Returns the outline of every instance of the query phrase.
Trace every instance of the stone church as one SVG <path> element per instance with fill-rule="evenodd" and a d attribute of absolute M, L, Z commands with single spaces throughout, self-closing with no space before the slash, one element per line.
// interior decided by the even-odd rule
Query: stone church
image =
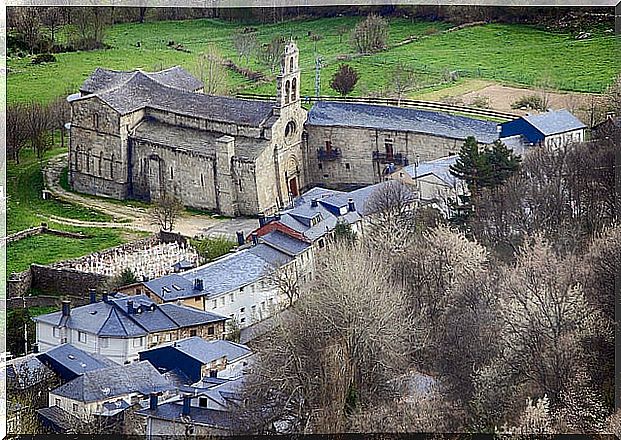
<path fill-rule="evenodd" d="M 73 114 L 70 125 L 69 182 L 74 189 L 81 192 L 120 199 L 156 200 L 165 193 L 173 194 L 186 206 L 218 212 L 228 216 L 270 214 L 287 205 L 305 186 L 302 161 L 302 134 L 307 115 L 300 102 L 300 85 L 299 56 L 297 45 L 292 41 L 286 45 L 277 79 L 277 102 L 256 101 L 203 94 L 203 84 L 179 66 L 153 73 L 139 71 L 115 71 L 98 68 L 84 83 L 78 93 L 69 97 Z"/>

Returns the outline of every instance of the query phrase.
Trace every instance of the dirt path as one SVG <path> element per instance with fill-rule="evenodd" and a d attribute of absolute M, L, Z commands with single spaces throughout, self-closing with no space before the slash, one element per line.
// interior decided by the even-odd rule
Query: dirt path
<path fill-rule="evenodd" d="M 146 208 L 117 203 L 103 199 L 94 198 L 70 192 L 60 186 L 60 175 L 67 162 L 67 153 L 49 159 L 49 161 L 43 172 L 46 186 L 54 197 L 100 211 L 113 217 L 113 222 L 98 222 L 84 221 L 53 216 L 39 216 L 50 221 L 68 225 L 87 227 L 122 228 L 152 232 L 156 232 L 159 228 L 151 223 Z M 221 229 L 222 224 L 232 222 L 231 228 L 234 229 L 238 219 L 225 220 L 215 219 L 209 215 L 186 214 L 178 220 L 175 230 L 186 236 L 192 236 L 205 234 L 210 235 L 209 231 L 213 228 L 217 230 Z M 244 225 L 247 219 L 239 219 Z"/>

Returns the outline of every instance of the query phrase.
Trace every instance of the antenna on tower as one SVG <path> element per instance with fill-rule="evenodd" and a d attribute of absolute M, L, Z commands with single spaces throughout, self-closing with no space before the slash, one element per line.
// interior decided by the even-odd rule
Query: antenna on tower
<path fill-rule="evenodd" d="M 320 96 L 321 84 L 321 78 L 322 58 L 318 55 L 315 60 L 315 95 L 317 98 Z"/>

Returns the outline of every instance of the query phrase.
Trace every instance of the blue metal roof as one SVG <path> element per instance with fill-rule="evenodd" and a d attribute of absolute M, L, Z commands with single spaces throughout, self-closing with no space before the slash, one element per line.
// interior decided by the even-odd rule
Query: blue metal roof
<path fill-rule="evenodd" d="M 190 337 L 167 344 L 158 346 L 144 352 L 163 350 L 175 350 L 193 358 L 203 364 L 208 364 L 225 356 L 230 362 L 252 353 L 250 349 L 246 346 L 229 341 L 223 340 L 215 340 L 207 341 L 199 337 Z"/>
<path fill-rule="evenodd" d="M 546 136 L 548 136 L 586 128 L 586 125 L 584 124 L 570 112 L 564 109 L 556 111 L 550 111 L 536 115 L 523 116 L 522 118 Z"/>
<path fill-rule="evenodd" d="M 38 359 L 56 372 L 59 376 L 65 380 L 70 380 L 78 376 L 87 372 L 109 367 L 117 365 L 114 362 L 102 356 L 86 352 L 68 343 L 51 348 L 45 352 L 37 355 Z"/>
<path fill-rule="evenodd" d="M 144 395 L 154 392 L 162 392 L 174 389 L 173 385 L 165 378 L 147 361 L 143 361 L 125 365 L 118 365 L 85 373 L 53 390 L 52 393 L 61 396 L 83 402 L 92 402 L 105 400 L 115 397 L 136 393 Z"/>
<path fill-rule="evenodd" d="M 110 299 L 106 302 L 102 301 L 71 309 L 69 318 L 63 317 L 61 311 L 35 317 L 34 320 L 57 326 L 63 326 L 104 337 L 132 337 L 143 336 L 153 332 L 176 329 L 195 325 L 221 321 L 228 318 L 219 315 L 176 304 L 157 304 L 143 294 L 135 296 L 127 296 Z M 128 304 L 129 300 L 133 301 L 134 313 L 128 313 Z"/>
<path fill-rule="evenodd" d="M 486 121 L 451 114 L 406 108 L 389 106 L 320 101 L 313 106 L 308 114 L 308 124 L 322 126 L 336 126 L 357 127 L 396 131 L 416 132 L 455 139 L 465 139 L 469 136 L 474 136 L 480 143 L 492 143 L 498 138 L 497 123 Z"/>

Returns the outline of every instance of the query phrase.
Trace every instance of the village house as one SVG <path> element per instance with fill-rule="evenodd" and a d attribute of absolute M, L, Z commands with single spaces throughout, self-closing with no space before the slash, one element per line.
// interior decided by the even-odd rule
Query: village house
<path fill-rule="evenodd" d="M 243 373 L 244 369 L 248 367 L 252 351 L 246 346 L 231 341 L 221 340 L 207 341 L 197 337 L 193 337 L 158 346 L 140 353 L 140 360 L 147 360 L 160 371 L 174 371 L 180 373 L 180 376 L 187 378 L 189 384 L 195 383 L 206 377 L 217 377 L 226 379 L 239 378 Z"/>
<path fill-rule="evenodd" d="M 116 297 L 104 296 L 101 301 L 96 301 L 92 294 L 90 304 L 71 309 L 69 301 L 63 302 L 61 311 L 38 316 L 32 319 L 36 322 L 37 343 L 40 351 L 46 351 L 51 348 L 68 342 L 87 352 L 101 355 L 119 364 L 129 363 L 139 358 L 139 352 L 159 344 L 194 336 L 198 336 L 207 339 L 222 339 L 224 334 L 226 317 L 177 304 L 158 304 L 145 296 L 133 296 L 117 295 Z"/>
<path fill-rule="evenodd" d="M 215 313 L 235 319 L 237 326 L 243 328 L 268 317 L 277 310 L 288 305 L 288 297 L 269 279 L 277 270 L 287 272 L 301 280 L 310 280 L 313 264 L 313 257 L 309 249 L 311 244 L 292 240 L 281 233 L 272 235 L 245 248 L 228 254 L 214 261 L 191 270 L 158 278 L 121 288 L 120 291 L 132 295 L 146 295 L 158 304 L 177 303 Z"/>
<path fill-rule="evenodd" d="M 434 208 L 441 212 L 445 217 L 450 216 L 450 210 L 449 201 L 458 201 L 460 196 L 467 194 L 468 190 L 466 183 L 453 175 L 450 171 L 450 167 L 454 165 L 458 158 L 457 154 L 447 157 L 408 165 L 400 170 L 396 171 L 389 176 L 390 178 L 412 186 L 416 194 L 418 204 L 421 206 L 426 206 Z"/>
<path fill-rule="evenodd" d="M 525 146 L 542 145 L 552 148 L 560 148 L 571 142 L 584 142 L 586 134 L 586 125 L 567 110 L 563 109 L 556 111 L 550 111 L 535 115 L 527 115 L 500 125 L 501 129 L 500 135 L 502 139 L 517 136 Z"/>
<path fill-rule="evenodd" d="M 243 379 L 239 378 L 234 380 L 214 379 L 209 379 L 195 386 L 185 388 L 178 396 L 159 402 L 158 396 L 152 395 L 149 407 L 136 412 L 137 415 L 146 419 L 146 438 L 153 438 L 160 436 L 183 436 L 230 435 L 232 430 L 239 428 L 243 421 L 232 416 L 231 410 L 243 401 L 242 393 Z"/>
<path fill-rule="evenodd" d="M 151 394 L 156 393 L 165 396 L 174 395 L 175 387 L 148 362 L 144 361 L 125 365 L 118 365 L 89 371 L 50 391 L 49 396 L 49 407 L 38 411 L 45 424 L 53 425 L 59 414 L 66 420 L 65 414 L 78 419 L 83 423 L 92 423 L 96 421 L 104 426 L 110 423 L 121 423 L 119 415 Z"/>
<path fill-rule="evenodd" d="M 138 70 L 127 72 L 98 69 L 86 80 L 78 93 L 69 97 L 72 113 L 70 125 L 69 182 L 76 191 L 119 199 L 157 200 L 164 194 L 173 194 L 186 206 L 213 211 L 232 216 L 275 212 L 299 194 L 300 189 L 306 186 L 302 172 L 302 132 L 307 113 L 301 106 L 299 90 L 300 78 L 298 48 L 292 40 L 286 45 L 276 81 L 277 102 L 257 101 L 202 94 L 202 83 L 180 67 L 149 73 Z"/>

